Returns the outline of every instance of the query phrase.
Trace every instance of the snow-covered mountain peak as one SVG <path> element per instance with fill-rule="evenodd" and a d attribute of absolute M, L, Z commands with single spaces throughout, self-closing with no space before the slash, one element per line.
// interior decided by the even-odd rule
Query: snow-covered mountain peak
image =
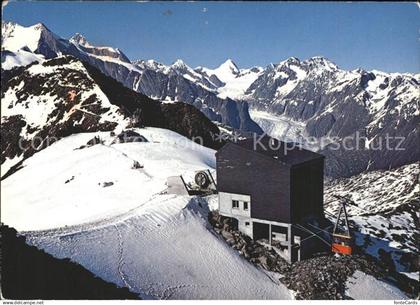
<path fill-rule="evenodd" d="M 290 57 L 285 60 L 282 61 L 278 64 L 273 66 L 281 67 L 282 66 L 296 65 L 300 65 L 301 63 L 301 61 L 296 57 Z"/>
<path fill-rule="evenodd" d="M 230 59 L 228 59 L 218 67 L 215 69 L 211 69 L 203 67 L 198 67 L 194 70 L 199 73 L 204 74 L 208 77 L 215 77 L 223 83 L 225 84 L 229 83 L 233 81 L 238 77 L 241 72 L 235 63 Z"/>
<path fill-rule="evenodd" d="M 50 31 L 46 26 L 46 25 L 40 22 L 41 23 L 37 23 L 30 27 L 33 28 L 35 30 L 46 31 Z"/>
<path fill-rule="evenodd" d="M 289 68 L 292 66 L 296 66 L 302 69 L 310 71 L 317 70 L 318 72 L 326 70 L 330 71 L 334 71 L 339 69 L 337 65 L 328 59 L 324 57 L 320 56 L 315 56 L 302 61 L 295 57 L 290 57 L 276 65 L 270 65 L 266 68 L 272 69 L 281 70 L 285 67 Z"/>
<path fill-rule="evenodd" d="M 85 37 L 81 34 L 80 33 L 76 33 L 76 34 L 72 36 L 69 40 L 71 42 L 75 44 L 81 45 L 87 47 L 92 47 Z"/>
<path fill-rule="evenodd" d="M 214 70 L 221 73 L 225 73 L 226 75 L 230 74 L 231 75 L 236 75 L 240 73 L 240 71 L 236 64 L 234 63 L 232 59 L 228 59 L 217 68 Z"/>
<path fill-rule="evenodd" d="M 310 68 L 320 68 L 330 70 L 330 71 L 339 69 L 338 68 L 338 66 L 334 63 L 328 59 L 324 57 L 320 56 L 317 56 L 310 58 L 304 62 L 305 64 L 309 65 Z"/>
<path fill-rule="evenodd" d="M 88 53 L 93 56 L 103 58 L 101 59 L 113 61 L 116 59 L 125 63 L 131 63 L 127 56 L 118 48 L 108 47 L 110 46 L 97 46 L 90 44 L 84 35 L 77 33 L 70 38 L 68 42 L 74 45 L 80 51 L 84 53 Z"/>
<path fill-rule="evenodd" d="M 31 29 L 38 34 L 39 32 L 39 36 L 38 47 L 44 43 L 52 43 L 53 40 L 58 40 L 61 38 L 58 36 L 49 29 L 45 24 L 41 23 L 38 23 L 27 28 Z"/>
<path fill-rule="evenodd" d="M 2 26 L 1 32 L 2 36 L 2 42 L 4 38 L 10 36 L 11 32 L 13 31 L 16 26 L 16 23 L 8 21 L 3 21 L 1 22 Z"/>
<path fill-rule="evenodd" d="M 328 63 L 335 64 L 327 58 L 323 56 L 321 56 L 317 55 L 319 56 L 314 56 L 306 60 L 307 61 L 323 63 Z"/>
<path fill-rule="evenodd" d="M 352 72 L 359 74 L 366 74 L 367 72 L 367 71 L 360 67 L 357 68 L 351 71 Z"/>
<path fill-rule="evenodd" d="M 224 67 L 228 67 L 234 70 L 240 71 L 239 70 L 239 69 L 236 64 L 232 59 L 229 58 L 219 66 L 219 68 Z"/>
<path fill-rule="evenodd" d="M 170 66 L 173 68 L 177 70 L 185 70 L 189 68 L 185 63 L 183 60 L 179 59 L 178 59 Z"/>
<path fill-rule="evenodd" d="M 265 68 L 265 70 L 270 71 L 270 70 L 274 70 L 277 66 L 277 64 L 272 63 L 268 64 Z"/>
<path fill-rule="evenodd" d="M 285 61 L 289 63 L 300 64 L 300 62 L 301 62 L 299 58 L 295 57 L 290 57 Z"/>
<path fill-rule="evenodd" d="M 69 54 L 77 57 L 85 61 L 103 60 L 109 62 L 117 62 L 127 65 L 131 61 L 119 49 L 105 46 L 94 46 L 89 43 L 84 36 L 78 33 L 68 40 L 61 38 L 49 30 L 44 24 L 40 23 L 26 27 L 10 22 L 2 22 L 2 51 L 4 51 L 2 55 L 3 69 L 10 69 L 16 66 L 26 65 L 32 62 L 56 57 L 65 54 Z"/>
<path fill-rule="evenodd" d="M 31 26 L 27 27 L 22 26 L 14 22 L 8 21 L 2 21 L 2 38 L 5 38 L 15 36 L 13 32 L 16 30 L 19 30 L 24 28 L 39 32 L 40 31 L 46 31 L 51 32 L 46 26 L 45 24 L 41 23 L 37 23 Z"/>
<path fill-rule="evenodd" d="M 232 59 L 228 59 L 217 68 L 215 69 L 210 69 L 202 67 L 197 67 L 195 71 L 213 80 L 222 81 L 218 86 L 218 97 L 223 98 L 241 99 L 244 94 L 246 89 L 254 82 L 263 70 L 263 68 L 259 67 L 255 67 L 248 69 L 239 69 Z"/>
<path fill-rule="evenodd" d="M 136 60 L 132 61 L 132 64 L 143 69 L 149 69 L 158 71 L 162 71 L 167 69 L 167 66 L 155 60 L 151 59 L 149 60 Z"/>
<path fill-rule="evenodd" d="M 30 27 L 24 27 L 12 22 L 3 22 L 2 25 L 2 50 L 5 49 L 9 51 L 15 52 L 21 49 L 28 49 L 33 52 L 37 49 L 41 35 L 43 27 L 39 24 L 34 25 Z"/>
<path fill-rule="evenodd" d="M 11 21 L 6 21 L 2 20 L 1 23 L 2 25 L 2 29 L 9 27 L 12 27 L 16 25 L 16 23 Z"/>
<path fill-rule="evenodd" d="M 62 49 L 64 49 L 64 41 L 48 29 L 44 24 L 40 23 L 27 27 L 22 26 L 18 24 L 10 22 L 2 23 L 2 52 L 5 51 L 2 55 L 3 69 L 9 69 L 15 66 L 26 65 L 35 61 L 41 62 L 44 58 L 51 58 L 62 55 Z"/>

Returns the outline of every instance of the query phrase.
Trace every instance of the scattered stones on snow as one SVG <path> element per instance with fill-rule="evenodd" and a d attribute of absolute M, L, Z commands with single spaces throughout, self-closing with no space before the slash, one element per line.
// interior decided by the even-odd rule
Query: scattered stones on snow
<path fill-rule="evenodd" d="M 65 183 L 66 184 L 72 181 L 72 179 L 73 181 L 75 177 L 73 175 L 71 178 L 66 180 Z"/>
<path fill-rule="evenodd" d="M 141 142 L 148 142 L 146 138 L 138 133 L 134 131 L 130 130 L 126 130 L 122 132 L 121 132 L 113 142 L 113 144 L 116 143 L 122 143 Z"/>
<path fill-rule="evenodd" d="M 85 145 L 81 145 L 81 146 L 75 149 L 75 150 L 82 149 L 93 146 L 98 144 L 102 144 L 105 142 L 98 136 L 96 136 L 94 137 L 88 141 Z"/>
<path fill-rule="evenodd" d="M 132 169 L 141 169 L 145 167 L 142 165 L 137 161 L 133 161 L 133 164 Z"/>

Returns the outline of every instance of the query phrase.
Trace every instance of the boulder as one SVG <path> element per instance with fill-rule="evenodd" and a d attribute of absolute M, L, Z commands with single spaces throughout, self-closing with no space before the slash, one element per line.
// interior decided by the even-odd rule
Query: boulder
<path fill-rule="evenodd" d="M 141 142 L 148 142 L 146 138 L 138 133 L 134 131 L 130 130 L 126 130 L 122 132 L 121 132 L 113 142 L 114 143 L 122 143 Z"/>
<path fill-rule="evenodd" d="M 222 235 L 226 240 L 231 239 L 233 240 L 233 236 L 232 233 L 231 233 L 227 231 L 223 230 L 222 233 Z"/>
<path fill-rule="evenodd" d="M 263 256 L 258 257 L 257 259 L 260 264 L 267 265 L 267 257 Z"/>

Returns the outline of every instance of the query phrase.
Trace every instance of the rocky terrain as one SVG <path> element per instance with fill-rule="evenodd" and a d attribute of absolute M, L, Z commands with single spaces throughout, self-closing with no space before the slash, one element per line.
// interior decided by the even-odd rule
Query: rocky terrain
<path fill-rule="evenodd" d="M 83 64 L 73 58 L 61 58 L 48 61 L 38 64 L 32 64 L 9 79 L 2 87 L 1 150 L 1 163 L 9 163 L 9 168 L 15 165 L 23 159 L 28 157 L 57 139 L 78 132 L 100 130 L 113 130 L 119 123 L 124 121 L 123 113 L 115 106 L 111 105 L 94 80 L 87 74 Z"/>
<path fill-rule="evenodd" d="M 419 174 L 419 162 L 392 170 L 382 171 L 373 171 L 348 178 L 337 179 L 326 183 L 324 200 L 326 216 L 333 221 L 340 205 L 335 196 L 341 196 L 348 199 L 351 204 L 347 204 L 350 225 L 355 233 L 356 243 L 366 252 L 382 261 L 386 260 L 390 268 L 417 280 L 419 279 L 419 272 L 420 268 L 418 258 L 419 252 L 420 224 L 419 219 L 420 197 Z"/>
<path fill-rule="evenodd" d="M 383 291 L 394 285 L 412 297 L 418 297 L 419 251 L 419 159 L 419 75 L 358 70 L 346 71 L 324 58 L 316 57 L 301 61 L 295 57 L 266 67 L 239 68 L 231 59 L 214 69 L 203 67 L 191 68 L 180 59 L 169 66 L 152 60 L 131 60 L 118 48 L 92 45 L 81 33 L 64 40 L 41 23 L 28 27 L 2 22 L 1 117 L 1 166 L 3 219 L 27 236 L 26 242 L 57 256 L 71 258 L 96 275 L 138 293 L 145 298 L 171 299 L 182 298 L 220 298 L 219 291 L 223 291 L 223 298 L 291 298 L 290 290 L 297 299 L 352 299 L 350 282 L 362 272 L 365 280 L 372 284 L 367 296 L 373 296 L 372 287 L 382 287 Z M 198 170 L 215 168 L 214 149 L 220 148 L 229 137 L 243 137 L 264 131 L 281 140 L 297 142 L 326 156 L 325 215 L 332 222 L 339 207 L 338 197 L 347 200 L 350 226 L 354 235 L 357 255 L 349 256 L 333 256 L 328 249 L 316 257 L 289 265 L 278 254 L 237 231 L 229 220 L 218 215 L 216 206 L 209 206 L 218 196 L 193 197 L 167 192 L 171 178 L 191 175 Z M 398 294 L 383 294 L 394 299 L 400 298 Z M 220 131 L 228 136 L 221 139 Z"/>
<path fill-rule="evenodd" d="M 3 180 L 1 184 L 1 218 L 4 223 L 15 228 L 26 237 L 26 242 L 58 258 L 69 258 L 104 280 L 129 289 L 144 299 L 291 299 L 289 289 L 272 281 L 266 274 L 243 259 L 210 229 L 207 220 L 208 205 L 204 198 L 186 195 L 169 187 L 172 180 L 182 174 L 187 183 L 193 181 L 196 170 L 210 169 L 214 173 L 215 163 L 214 150 L 195 143 L 175 132 L 163 128 L 145 127 L 130 129 L 129 136 L 141 136 L 142 141 L 119 141 L 119 133 L 103 132 L 79 133 L 65 137 L 23 161 L 23 168 Z M 142 165 L 137 167 L 135 161 Z"/>
<path fill-rule="evenodd" d="M 24 159 L 32 155 L 58 139 L 78 132 L 109 131 L 126 127 L 147 126 L 161 127 L 173 130 L 190 138 L 200 137 L 203 145 L 214 147 L 222 144 L 213 140 L 220 130 L 206 118 L 202 113 L 192 106 L 184 103 L 164 104 L 128 89 L 113 79 L 104 75 L 97 69 L 72 57 L 68 56 L 46 60 L 41 63 L 33 63 L 24 68 L 17 68 L 10 71 L 2 85 L 1 152 L 1 159 L 3 175 L 11 168 L 16 166 Z"/>
<path fill-rule="evenodd" d="M 391 281 L 397 285 L 400 289 L 413 296 L 418 296 L 418 281 L 410 279 L 396 272 L 387 265 L 388 261 L 381 261 L 377 260 L 371 256 L 365 254 L 362 247 L 358 249 L 360 254 L 356 254 L 351 256 L 339 255 L 334 255 L 329 251 L 319 254 L 319 256 L 290 264 L 285 261 L 277 252 L 264 246 L 254 241 L 237 230 L 232 222 L 229 218 L 221 216 L 216 211 L 209 214 L 209 222 L 213 226 L 216 233 L 220 234 L 233 249 L 237 250 L 239 254 L 257 266 L 270 272 L 274 272 L 279 278 L 280 282 L 284 284 L 290 289 L 296 292 L 295 297 L 299 299 L 347 299 L 346 292 L 346 283 L 351 276 L 358 270 L 373 276 L 378 279 Z"/>
<path fill-rule="evenodd" d="M 130 60 L 117 48 L 91 45 L 80 33 L 69 39 L 60 38 L 42 24 L 26 27 L 12 23 L 2 22 L 2 74 L 13 67 L 25 65 L 35 60 L 39 61 L 65 54 L 70 54 L 88 63 L 132 90 L 167 103 L 183 102 L 194 106 L 212 120 L 245 132 L 267 132 L 272 136 L 283 140 L 299 142 L 312 150 L 316 150 L 327 156 L 326 175 L 333 177 L 347 177 L 369 170 L 393 168 L 420 160 L 419 141 L 419 96 L 420 82 L 419 75 L 360 70 L 344 71 L 326 58 L 315 57 L 302 61 L 293 57 L 276 64 L 271 64 L 264 68 L 258 67 L 240 70 L 232 60 L 228 60 L 215 70 L 204 67 L 191 68 L 180 59 L 169 66 L 152 60 Z"/>
<path fill-rule="evenodd" d="M 181 61 L 177 61 L 172 65 L 167 67 L 152 61 L 135 61 L 131 63 L 121 50 L 110 47 L 92 46 L 80 33 L 67 40 L 57 36 L 44 25 L 40 23 L 27 28 L 11 22 L 2 22 L 2 70 L 8 70 L 13 67 L 25 65 L 35 60 L 39 61 L 56 57 L 62 55 L 71 55 L 99 69 L 102 73 L 115 79 L 127 87 L 137 92 L 142 93 L 152 98 L 168 102 L 182 102 L 190 104 L 201 110 L 211 120 L 220 122 L 245 131 L 261 133 L 261 129 L 249 116 L 247 103 L 219 98 L 216 93 L 211 90 L 212 83 L 204 79 Z M 201 81 L 201 85 L 197 85 L 196 81 Z"/>
<path fill-rule="evenodd" d="M 420 75 L 389 73 L 359 69 L 351 71 L 343 70 L 327 59 L 320 57 L 316 57 L 303 61 L 293 57 L 282 62 L 268 66 L 265 70 L 249 87 L 242 98 L 250 102 L 252 117 L 273 136 L 303 143 L 308 147 L 318 151 L 327 156 L 326 174 L 333 177 L 353 175 L 368 170 L 393 168 L 420 160 L 418 123 L 420 99 L 418 92 L 420 88 Z"/>

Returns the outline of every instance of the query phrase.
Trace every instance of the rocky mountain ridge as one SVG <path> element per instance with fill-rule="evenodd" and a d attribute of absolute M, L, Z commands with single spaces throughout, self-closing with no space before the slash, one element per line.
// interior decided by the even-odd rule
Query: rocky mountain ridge
<path fill-rule="evenodd" d="M 264 68 L 241 69 L 230 59 L 215 69 L 200 67 L 193 69 L 180 59 L 169 66 L 153 60 L 131 61 L 118 49 L 94 46 L 79 33 L 68 40 L 60 38 L 41 24 L 26 28 L 15 24 L 2 23 L 2 66 L 7 67 L 26 64 L 36 59 L 41 61 L 62 54 L 70 54 L 90 64 L 127 87 L 168 104 L 179 102 L 191 104 L 202 112 L 211 120 L 244 132 L 266 132 L 275 138 L 300 143 L 306 148 L 320 152 L 327 157 L 326 175 L 333 177 L 346 177 L 370 170 L 393 168 L 420 160 L 419 130 L 420 98 L 418 93 L 420 89 L 420 74 L 388 73 L 360 69 L 345 71 L 327 59 L 319 56 L 302 61 L 293 57 L 276 64 L 271 64 Z M 35 32 L 33 40 L 21 40 L 26 35 Z M 7 70 L 2 70 L 2 74 L 7 74 Z"/>
<path fill-rule="evenodd" d="M 11 169 L 15 169 L 25 159 L 61 138 L 75 133 L 99 131 L 116 131 L 131 127 L 148 126 L 159 127 L 173 130 L 189 138 L 200 137 L 203 145 L 214 147 L 221 144 L 214 140 L 215 136 L 219 133 L 219 129 L 194 107 L 184 103 L 167 104 L 161 103 L 129 89 L 113 79 L 104 75 L 97 69 L 71 56 L 66 56 L 45 60 L 41 63 L 33 63 L 28 66 L 13 69 L 7 74 L 8 78 L 2 80 L 1 127 L 1 150 L 2 178 Z"/>
<path fill-rule="evenodd" d="M 420 74 L 415 75 L 374 71 L 367 71 L 360 69 L 349 71 L 343 70 L 333 63 L 322 57 L 315 57 L 301 62 L 296 58 L 291 58 L 278 64 L 269 66 L 246 91 L 243 98 L 249 102 L 251 109 L 251 116 L 267 131 L 274 137 L 302 143 L 306 146 L 327 156 L 327 174 L 334 177 L 354 175 L 366 170 L 393 168 L 420 160 L 419 141 L 419 131 L 417 127 L 419 123 L 420 89 Z"/>
<path fill-rule="evenodd" d="M 92 46 L 82 34 L 77 34 L 68 40 L 61 38 L 52 32 L 44 24 L 39 24 L 29 27 L 23 27 L 17 24 L 8 22 L 2 22 L 2 69 L 7 70 L 13 67 L 28 64 L 33 61 L 47 59 L 62 55 L 71 55 L 80 59 L 99 69 L 104 74 L 112 77 L 134 91 L 144 94 L 152 98 L 168 102 L 182 102 L 190 104 L 203 112 L 209 119 L 223 123 L 240 130 L 261 133 L 262 131 L 256 123 L 249 117 L 247 102 L 236 102 L 230 99 L 219 98 L 216 93 L 196 85 L 197 80 L 190 75 L 197 77 L 197 73 L 180 62 L 164 69 L 154 69 L 153 65 L 143 65 L 139 62 L 131 63 L 127 57 L 117 48 Z M 203 86 L 212 84 L 203 79 Z"/>

